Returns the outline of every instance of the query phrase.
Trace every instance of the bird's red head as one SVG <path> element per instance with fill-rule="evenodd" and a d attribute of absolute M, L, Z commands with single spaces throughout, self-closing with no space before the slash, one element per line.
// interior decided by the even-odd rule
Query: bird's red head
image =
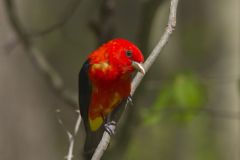
<path fill-rule="evenodd" d="M 144 69 L 141 64 L 144 60 L 144 58 L 141 52 L 138 48 L 138 47 L 129 41 L 124 39 L 115 39 L 110 41 L 103 45 L 91 54 L 89 55 L 89 59 L 91 59 L 91 63 L 94 64 L 104 63 L 104 65 L 107 61 L 107 64 L 102 66 L 106 66 L 109 65 L 110 67 L 114 67 L 113 71 L 116 70 L 116 72 L 120 72 L 120 74 L 130 73 L 134 71 L 136 69 L 142 73 L 144 74 L 145 73 Z"/>

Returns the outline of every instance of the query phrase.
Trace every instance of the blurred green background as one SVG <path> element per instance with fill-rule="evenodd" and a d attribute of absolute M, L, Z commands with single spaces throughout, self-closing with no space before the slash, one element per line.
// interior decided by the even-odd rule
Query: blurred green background
<path fill-rule="evenodd" d="M 58 122 L 59 116 L 65 127 L 72 132 L 77 116 L 75 110 L 78 109 L 77 104 L 72 106 L 60 96 L 69 93 L 76 99 L 77 91 L 78 73 L 87 55 L 104 42 L 115 37 L 125 38 L 135 43 L 142 51 L 146 58 L 159 40 L 166 26 L 168 19 L 170 0 L 73 0 L 69 1 L 59 0 L 3 0 L 0 4 L 0 114 L 0 160 L 54 160 L 64 159 L 67 153 L 68 145 L 68 139 L 64 129 Z M 240 116 L 239 85 L 240 63 L 239 48 L 239 14 L 240 4 L 239 0 L 218 0 L 208 1 L 180 0 L 177 15 L 177 26 L 170 40 L 144 79 L 133 98 L 134 105 L 129 107 L 126 114 L 122 118 L 116 134 L 112 139 L 111 144 L 103 159 L 110 160 L 150 160 L 240 160 Z M 65 87 L 56 89 L 50 82 L 48 75 L 39 69 L 39 65 L 31 54 L 32 50 L 38 50 L 56 72 L 62 79 Z M 81 152 L 84 139 L 84 133 L 82 125 L 74 147 L 74 159 L 81 159 Z M 10 19 L 15 19 L 19 30 L 16 30 Z M 60 109 L 61 113 L 56 113 L 55 109 Z M 15 17 L 10 14 L 15 13 Z"/>

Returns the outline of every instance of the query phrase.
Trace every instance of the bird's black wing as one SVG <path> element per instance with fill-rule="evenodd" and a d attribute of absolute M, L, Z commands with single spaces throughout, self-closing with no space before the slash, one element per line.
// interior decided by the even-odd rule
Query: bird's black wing
<path fill-rule="evenodd" d="M 94 152 L 102 137 L 104 131 L 104 127 L 103 125 L 96 131 L 91 131 L 88 118 L 88 112 L 91 99 L 92 90 L 92 86 L 88 73 L 90 65 L 88 59 L 83 65 L 80 71 L 79 76 L 79 103 L 81 116 L 84 123 L 84 125 L 86 133 L 86 137 L 84 147 L 84 156 L 86 160 L 91 159 L 92 156 Z"/>
<path fill-rule="evenodd" d="M 89 65 L 90 67 L 88 59 L 83 65 L 80 71 L 79 76 L 79 104 L 81 116 L 84 123 L 85 130 L 89 130 L 90 125 L 89 127 L 88 116 L 88 109 L 90 104 L 92 88 L 91 82 L 90 82 L 88 74 L 89 67 Z"/>

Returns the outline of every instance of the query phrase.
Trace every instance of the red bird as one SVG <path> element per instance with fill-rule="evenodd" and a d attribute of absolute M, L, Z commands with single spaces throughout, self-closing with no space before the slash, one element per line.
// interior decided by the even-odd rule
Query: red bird
<path fill-rule="evenodd" d="M 105 128 L 103 124 L 108 123 L 107 118 L 119 105 L 122 101 L 127 99 L 130 95 L 131 87 L 132 74 L 135 70 L 139 71 L 144 74 L 145 71 L 141 64 L 145 60 L 140 50 L 132 43 L 126 40 L 122 39 L 114 39 L 104 44 L 94 51 L 89 55 L 87 61 L 83 65 L 80 72 L 79 77 L 79 102 L 81 115 L 83 120 L 86 133 L 86 138 L 84 148 L 85 156 L 90 158 L 94 152 L 97 146 L 100 141 Z"/>

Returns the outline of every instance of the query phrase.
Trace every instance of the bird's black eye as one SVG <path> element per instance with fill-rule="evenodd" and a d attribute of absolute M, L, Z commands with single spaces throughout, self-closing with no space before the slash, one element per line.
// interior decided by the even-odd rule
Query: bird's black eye
<path fill-rule="evenodd" d="M 126 56 L 130 58 L 132 57 L 132 51 L 131 50 L 127 50 L 126 52 Z"/>

